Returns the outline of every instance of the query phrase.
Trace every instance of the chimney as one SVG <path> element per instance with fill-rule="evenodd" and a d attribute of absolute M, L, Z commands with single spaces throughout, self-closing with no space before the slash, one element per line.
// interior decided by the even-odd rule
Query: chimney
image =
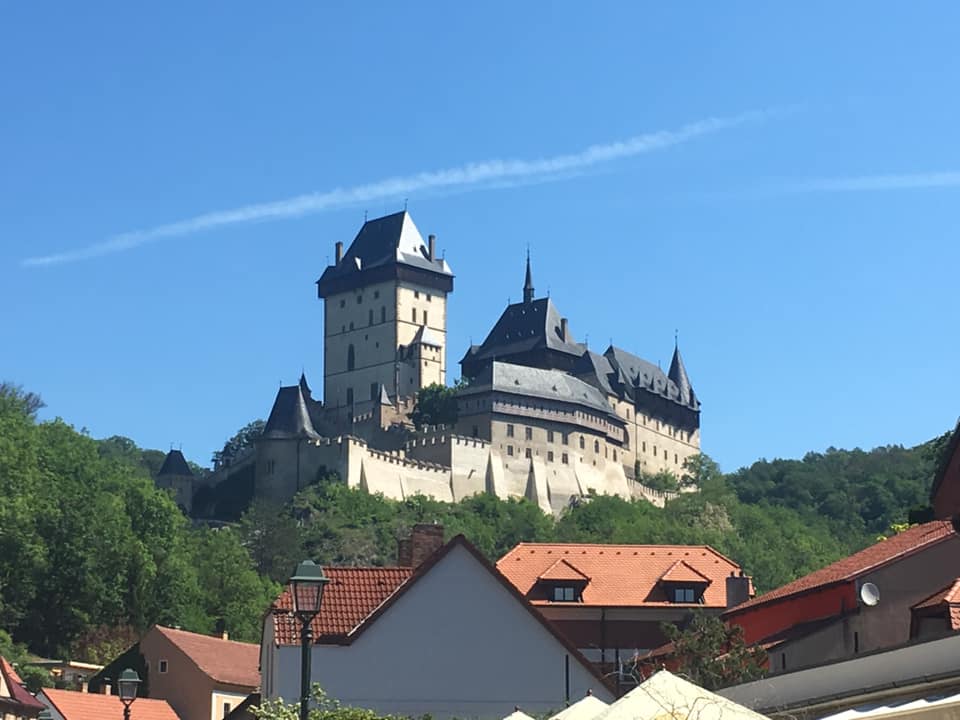
<path fill-rule="evenodd" d="M 749 576 L 745 576 L 741 569 L 738 576 L 734 571 L 731 571 L 730 576 L 726 578 L 726 606 L 728 609 L 739 605 L 750 599 L 750 592 L 751 580 Z"/>
<path fill-rule="evenodd" d="M 339 265 L 342 259 L 343 253 L 343 243 L 339 240 L 335 245 L 335 265 Z"/>
<path fill-rule="evenodd" d="M 444 529 L 442 525 L 436 524 L 416 524 L 407 538 L 398 540 L 398 565 L 404 567 L 417 568 L 429 557 L 444 545 Z"/>
<path fill-rule="evenodd" d="M 435 247 L 436 237 L 433 233 L 428 236 L 428 259 L 432 262 L 435 258 Z"/>
<path fill-rule="evenodd" d="M 560 325 L 561 334 L 561 338 L 564 342 L 568 341 L 568 318 L 561 318 Z"/>
<path fill-rule="evenodd" d="M 80 681 L 80 692 L 84 693 L 88 693 L 89 692 L 89 688 L 88 681 L 84 679 Z"/>
<path fill-rule="evenodd" d="M 225 629 L 221 634 L 221 639 L 226 641 L 229 640 L 229 634 Z"/>
<path fill-rule="evenodd" d="M 109 680 L 104 680 L 101 684 L 100 689 L 100 693 L 104 695 L 111 695 L 111 686 Z"/>

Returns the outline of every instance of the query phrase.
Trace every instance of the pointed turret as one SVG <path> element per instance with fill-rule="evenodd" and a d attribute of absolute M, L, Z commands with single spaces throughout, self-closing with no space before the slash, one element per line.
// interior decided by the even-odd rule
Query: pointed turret
<path fill-rule="evenodd" d="M 306 399 L 312 399 L 312 395 L 311 390 L 308 384 L 305 376 L 305 372 L 302 371 L 300 379 L 298 384 L 299 384 L 302 393 Z"/>
<path fill-rule="evenodd" d="M 679 390 L 681 402 L 688 405 L 695 405 L 695 396 L 684 365 L 679 349 L 678 344 L 675 339 L 675 348 L 668 374 L 668 378 L 676 385 Z"/>
<path fill-rule="evenodd" d="M 523 290 L 523 303 L 528 304 L 534 300 L 534 290 L 532 278 L 529 249 L 528 248 L 527 255 L 525 280 Z"/>

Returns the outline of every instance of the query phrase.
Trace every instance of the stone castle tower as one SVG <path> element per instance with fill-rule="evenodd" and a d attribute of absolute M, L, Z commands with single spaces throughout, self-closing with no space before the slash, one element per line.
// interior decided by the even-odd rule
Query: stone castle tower
<path fill-rule="evenodd" d="M 437 256 L 435 236 L 430 235 L 425 243 L 409 214 L 405 211 L 365 222 L 345 254 L 342 241 L 335 244 L 335 264 L 327 267 L 317 283 L 319 297 L 325 301 L 324 322 L 324 406 L 329 409 L 351 407 L 360 402 L 378 401 L 385 396 L 393 401 L 413 396 L 420 388 L 433 383 L 444 383 L 446 378 L 446 296 L 453 288 L 453 275 L 445 260 Z"/>

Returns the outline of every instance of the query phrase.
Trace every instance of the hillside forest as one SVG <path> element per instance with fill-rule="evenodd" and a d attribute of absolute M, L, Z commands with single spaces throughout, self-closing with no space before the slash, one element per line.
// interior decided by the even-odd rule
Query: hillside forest
<path fill-rule="evenodd" d="M 660 509 L 645 502 L 600 496 L 577 503 L 555 520 L 527 501 L 480 495 L 449 505 L 418 496 L 399 503 L 346 488 L 336 477 L 322 478 L 283 507 L 254 501 L 236 523 L 194 525 L 152 481 L 165 453 L 140 447 L 123 436 L 98 440 L 60 420 L 38 421 L 41 398 L 13 384 L 0 384 L 0 653 L 16 660 L 35 655 L 98 662 L 110 660 L 155 622 L 210 634 L 221 621 L 234 639 L 259 642 L 261 616 L 299 560 L 308 557 L 325 564 L 387 565 L 395 562 L 396 540 L 416 522 L 441 522 L 448 537 L 462 533 L 494 561 L 520 541 L 709 544 L 741 564 L 762 593 L 872 543 L 927 503 L 930 485 L 948 433 L 911 449 L 893 444 L 868 451 L 831 449 L 796 460 L 761 460 L 727 475 L 702 454 L 686 467 L 682 481 L 698 485 L 700 492 L 683 494 Z"/>

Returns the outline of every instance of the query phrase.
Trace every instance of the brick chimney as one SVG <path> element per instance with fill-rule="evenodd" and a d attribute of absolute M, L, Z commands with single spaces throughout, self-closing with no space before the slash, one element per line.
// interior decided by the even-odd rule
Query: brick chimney
<path fill-rule="evenodd" d="M 726 578 L 726 607 L 731 608 L 741 604 L 750 599 L 751 577 L 745 576 L 741 569 L 738 575 L 732 570 L 730 576 Z"/>
<path fill-rule="evenodd" d="M 403 567 L 417 568 L 429 557 L 444 545 L 444 529 L 442 525 L 436 524 L 416 524 L 407 538 L 398 539 L 397 565 Z"/>
<path fill-rule="evenodd" d="M 343 254 L 343 243 L 339 240 L 335 245 L 335 263 L 337 266 L 341 262 Z"/>
<path fill-rule="evenodd" d="M 435 259 L 435 247 L 436 237 L 433 233 L 428 236 L 428 259 L 432 261 Z"/>

